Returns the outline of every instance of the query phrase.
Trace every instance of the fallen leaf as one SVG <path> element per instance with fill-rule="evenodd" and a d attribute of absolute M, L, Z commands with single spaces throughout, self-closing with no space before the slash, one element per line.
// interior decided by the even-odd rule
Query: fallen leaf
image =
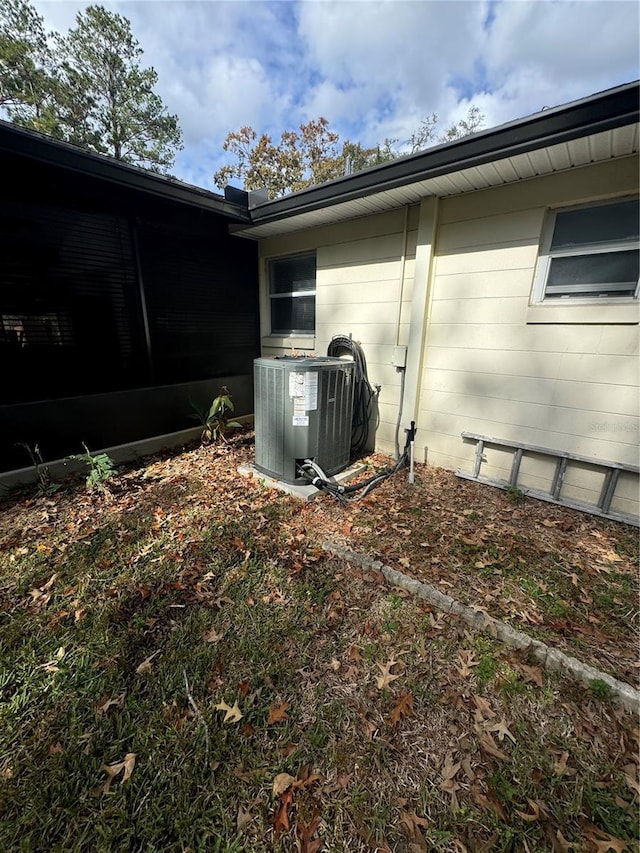
<path fill-rule="evenodd" d="M 455 667 L 462 677 L 465 678 L 472 674 L 472 667 L 476 666 L 480 663 L 476 658 L 472 650 L 461 650 L 458 655 L 458 660 L 460 665 L 455 664 Z"/>
<path fill-rule="evenodd" d="M 485 725 L 485 730 L 489 732 L 496 732 L 501 743 L 506 735 L 514 744 L 516 742 L 515 738 L 508 728 L 505 717 L 499 722 L 489 725 Z"/>
<path fill-rule="evenodd" d="M 382 674 L 376 681 L 378 689 L 381 690 L 387 687 L 395 680 L 401 676 L 398 674 L 393 674 L 389 671 L 399 662 L 394 659 L 390 659 L 384 664 L 377 662 L 376 663 Z"/>
<path fill-rule="evenodd" d="M 440 784 L 439 788 L 449 794 L 451 798 L 450 806 L 452 811 L 457 811 L 459 806 L 456 793 L 460 789 L 460 785 L 455 781 L 455 777 L 461 767 L 461 763 L 454 763 L 452 753 L 447 753 L 441 772 L 443 778 Z"/>
<path fill-rule="evenodd" d="M 290 830 L 289 813 L 289 809 L 293 802 L 293 792 L 289 790 L 282 795 L 278 808 L 277 807 L 272 819 L 274 826 L 274 840 L 276 840 L 282 832 Z"/>
<path fill-rule="evenodd" d="M 279 796 L 289 789 L 296 781 L 294 777 L 287 773 L 281 773 L 276 775 L 273 781 L 273 793 L 275 796 Z"/>
<path fill-rule="evenodd" d="M 267 724 L 270 725 L 290 719 L 286 711 L 290 707 L 290 703 L 286 702 L 277 707 L 271 707 L 268 715 Z"/>
<path fill-rule="evenodd" d="M 107 712 L 110 707 L 116 707 L 123 708 L 126 695 L 126 692 L 124 692 L 115 697 L 104 700 L 96 706 L 96 712 L 100 717 Z"/>
<path fill-rule="evenodd" d="M 338 775 L 336 781 L 336 785 L 341 788 L 346 789 L 350 782 L 353 777 L 353 774 L 344 772 L 339 774 Z"/>
<path fill-rule="evenodd" d="M 123 761 L 107 765 L 103 765 L 100 769 L 107 774 L 107 778 L 95 792 L 97 794 L 108 793 L 113 782 L 118 781 L 125 783 L 131 777 L 136 761 L 136 753 L 127 753 Z M 116 779 L 122 773 L 121 779 Z"/>
<path fill-rule="evenodd" d="M 623 840 L 612 837 L 601 840 L 594 840 L 594 844 L 596 845 L 596 853 L 606 853 L 612 849 L 615 853 L 622 853 L 627 849 L 627 845 Z"/>
<path fill-rule="evenodd" d="M 317 833 L 320 822 L 320 818 L 317 812 L 315 812 L 309 824 L 305 825 L 300 819 L 296 826 L 296 834 L 299 840 L 300 844 L 299 848 L 301 853 L 318 853 L 322 849 L 323 843 L 322 839 L 312 837 Z"/>
<path fill-rule="evenodd" d="M 473 782 L 476 776 L 471 764 L 471 760 L 469 756 L 465 756 L 461 761 L 461 766 L 469 782 Z"/>
<path fill-rule="evenodd" d="M 481 749 L 488 754 L 501 760 L 510 761 L 510 756 L 501 750 L 500 750 L 490 734 L 476 726 L 475 728 L 478 735 Z"/>
<path fill-rule="evenodd" d="M 357 647 L 352 645 L 349 649 L 347 653 L 347 659 L 354 662 L 362 662 L 363 658 L 360 649 Z"/>
<path fill-rule="evenodd" d="M 496 715 L 488 701 L 483 698 L 483 697 L 472 694 L 473 701 L 476 706 L 477 710 L 476 716 L 477 722 L 483 722 L 483 720 L 488 720 L 496 717 Z"/>
<path fill-rule="evenodd" d="M 499 817 L 503 822 L 508 823 L 508 817 L 503 805 L 491 791 L 485 794 L 475 786 L 471 791 L 471 796 L 474 803 L 478 805 L 486 811 L 490 811 Z"/>
<path fill-rule="evenodd" d="M 527 813 L 517 810 L 515 812 L 519 817 L 527 822 L 533 822 L 539 819 L 540 815 L 540 809 L 537 803 L 527 798 L 529 805 L 532 810 L 531 814 Z"/>
<path fill-rule="evenodd" d="M 543 688 L 543 673 L 541 668 L 537 666 L 529 666 L 524 664 L 520 664 L 519 667 L 524 677 L 527 682 L 535 683 L 538 687 Z"/>
<path fill-rule="evenodd" d="M 291 787 L 296 789 L 298 791 L 307 788 L 315 782 L 324 782 L 324 778 L 317 773 L 313 773 L 313 764 L 305 764 L 300 768 L 300 772 L 298 773 L 298 777 L 293 783 Z"/>
<path fill-rule="evenodd" d="M 567 762 L 569 755 L 568 751 L 564 751 L 558 761 L 554 765 L 554 772 L 556 776 L 561 776 L 565 773 L 566 769 Z"/>
<path fill-rule="evenodd" d="M 453 779 L 461 767 L 461 763 L 454 763 L 452 753 L 447 753 L 441 771 L 442 775 L 444 779 Z"/>
<path fill-rule="evenodd" d="M 616 553 L 616 552 L 612 550 L 607 551 L 602 553 L 604 559 L 610 562 L 622 562 L 623 558 Z"/>
<path fill-rule="evenodd" d="M 205 632 L 204 631 L 203 638 L 207 643 L 216 643 L 223 638 L 225 632 L 223 630 L 219 633 L 216 632 L 215 627 L 212 628 Z"/>
<path fill-rule="evenodd" d="M 243 715 L 240 711 L 237 700 L 232 707 L 227 705 L 223 700 L 214 707 L 215 710 L 225 711 L 225 715 L 223 719 L 223 723 L 235 723 L 242 719 Z"/>
<path fill-rule="evenodd" d="M 615 837 L 595 826 L 591 825 L 585 835 L 596 848 L 596 853 L 606 853 L 612 849 L 615 853 L 623 853 L 627 848 L 626 842 L 621 839 Z"/>
<path fill-rule="evenodd" d="M 638 773 L 638 769 L 636 765 L 632 763 L 629 763 L 622 768 L 623 770 L 625 781 L 627 785 L 634 794 L 640 796 L 640 786 L 637 780 Z"/>
<path fill-rule="evenodd" d="M 421 829 L 429 827 L 429 821 L 424 818 L 418 817 L 415 810 L 410 812 L 404 811 L 400 811 L 400 821 L 402 826 L 410 840 L 412 853 L 428 853 L 429 848 Z"/>
<path fill-rule="evenodd" d="M 559 829 L 558 829 L 554 835 L 551 825 L 547 825 L 546 830 L 547 836 L 552 846 L 554 853 L 568 853 L 573 848 L 577 847 L 578 845 L 567 840 Z"/>
<path fill-rule="evenodd" d="M 396 726 L 400 721 L 402 716 L 407 716 L 411 714 L 413 709 L 413 697 L 412 693 L 406 691 L 401 693 L 390 715 L 390 720 L 392 727 Z"/>
<path fill-rule="evenodd" d="M 241 831 L 253 821 L 255 816 L 251 814 L 249 810 L 240 805 L 238 809 L 237 817 L 236 822 L 237 830 Z"/>
<path fill-rule="evenodd" d="M 144 660 L 136 669 L 136 674 L 140 675 L 152 671 L 152 662 L 156 656 L 160 654 L 160 650 L 158 650 Z"/>

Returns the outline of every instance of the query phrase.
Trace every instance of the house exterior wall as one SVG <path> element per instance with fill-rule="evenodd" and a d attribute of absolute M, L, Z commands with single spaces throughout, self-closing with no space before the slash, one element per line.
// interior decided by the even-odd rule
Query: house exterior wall
<path fill-rule="evenodd" d="M 626 464 L 638 465 L 638 305 L 620 305 L 607 315 L 608 306 L 554 306 L 547 315 L 529 303 L 548 205 L 577 203 L 638 191 L 638 165 L 635 157 L 473 194 L 441 201 L 421 387 L 418 424 L 430 463 L 471 471 L 475 445 L 461 441 L 460 432 L 467 431 Z M 562 494 L 589 503 L 597 502 L 603 478 L 587 468 L 571 470 Z M 623 474 L 611 509 L 638 515 L 638 476 Z M 540 459 L 523 462 L 521 481 L 533 488 L 549 489 L 553 463 Z M 508 481 L 512 454 L 488 447 L 482 474 Z"/>
<path fill-rule="evenodd" d="M 394 346 L 408 344 L 419 207 L 413 206 L 344 223 L 264 240 L 260 243 L 261 277 L 262 354 L 266 357 L 289 354 L 293 350 L 325 356 L 332 337 L 340 335 L 350 336 L 360 343 L 365 353 L 370 382 L 381 386 L 378 404 L 379 425 L 376 434 L 376 446 L 387 452 L 393 452 L 395 431 L 400 401 L 400 372 L 392 364 Z M 317 258 L 316 289 L 316 337 L 275 338 L 268 334 L 269 320 L 267 266 L 270 259 L 315 249 Z"/>
<path fill-rule="evenodd" d="M 262 355 L 286 354 L 292 345 L 323 356 L 332 336 L 350 334 L 364 347 L 371 382 L 381 384 L 376 448 L 392 453 L 401 397 L 401 372 L 391 364 L 395 345 L 409 345 L 400 445 L 411 418 L 417 421 L 416 457 L 447 468 L 471 471 L 475 447 L 460 438 L 467 431 L 621 463 L 638 465 L 638 305 L 559 306 L 529 305 L 548 208 L 635 193 L 638 186 L 638 161 L 632 157 L 445 199 L 424 199 L 423 204 L 261 241 Z M 314 249 L 317 253 L 316 337 L 301 341 L 275 340 L 268 336 L 267 262 L 270 258 Z M 597 502 L 603 479 L 588 468 L 571 467 L 562 493 L 591 504 Z M 638 477 L 623 473 L 611 510 L 638 515 Z M 541 459 L 525 459 L 521 469 L 522 484 L 549 490 L 553 463 Z M 490 447 L 482 474 L 508 480 L 512 455 Z"/>

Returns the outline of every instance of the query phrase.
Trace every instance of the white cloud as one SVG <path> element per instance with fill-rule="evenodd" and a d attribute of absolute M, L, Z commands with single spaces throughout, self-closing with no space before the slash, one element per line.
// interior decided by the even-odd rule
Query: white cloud
<path fill-rule="evenodd" d="M 178 156 L 174 173 L 187 180 L 212 188 L 211 175 L 227 159 L 221 147 L 227 133 L 246 123 L 279 139 L 280 132 L 323 114 L 342 137 L 373 144 L 388 136 L 406 140 L 426 114 L 437 112 L 443 126 L 464 116 L 471 101 L 484 110 L 488 127 L 638 78 L 638 6 L 635 2 L 596 0 L 415 0 L 315 2 L 225 2 L 185 0 L 101 0 L 106 7 L 127 17 L 144 51 L 143 64 L 155 66 L 159 76 L 158 91 L 170 111 L 179 115 L 186 148 Z M 74 24 L 75 14 L 87 5 L 73 0 L 36 0 L 35 4 L 49 26 L 64 31 Z"/>

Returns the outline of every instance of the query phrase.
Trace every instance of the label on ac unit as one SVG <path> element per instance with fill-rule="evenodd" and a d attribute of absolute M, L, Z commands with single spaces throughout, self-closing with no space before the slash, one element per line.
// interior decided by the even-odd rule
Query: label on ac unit
<path fill-rule="evenodd" d="M 292 426 L 309 426 L 309 418 L 304 407 L 305 405 L 303 396 L 298 398 L 294 398 L 293 403 L 293 411 Z"/>
<path fill-rule="evenodd" d="M 292 422 L 293 426 L 309 426 L 309 419 L 306 413 L 317 409 L 318 387 L 318 373 L 314 371 L 302 373 L 294 372 L 289 373 L 289 395 L 293 402 L 293 415 Z"/>

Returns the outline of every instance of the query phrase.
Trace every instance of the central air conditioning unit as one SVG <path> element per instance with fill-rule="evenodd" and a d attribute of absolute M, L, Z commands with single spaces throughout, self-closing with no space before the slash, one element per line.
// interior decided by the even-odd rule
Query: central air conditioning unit
<path fill-rule="evenodd" d="M 306 459 L 314 460 L 326 474 L 333 475 L 348 467 L 350 460 L 353 400 L 353 361 L 330 357 L 289 357 L 257 358 L 254 365 L 255 467 L 267 475 L 290 484 L 309 483 L 306 478 L 299 476 L 298 465 Z"/>

